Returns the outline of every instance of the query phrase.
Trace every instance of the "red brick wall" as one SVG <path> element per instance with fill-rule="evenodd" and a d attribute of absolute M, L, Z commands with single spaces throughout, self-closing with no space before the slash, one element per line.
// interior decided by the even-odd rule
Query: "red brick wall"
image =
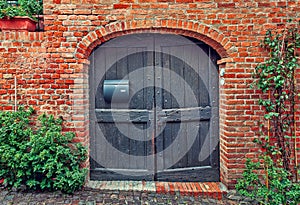
<path fill-rule="evenodd" d="M 266 55 L 259 47 L 260 41 L 263 37 L 267 29 L 281 28 L 288 18 L 299 18 L 300 8 L 300 0 L 270 0 L 265 2 L 258 0 L 123 0 L 44 0 L 45 16 L 45 32 L 40 33 L 6 32 L 0 33 L 0 78 L 0 108 L 4 110 L 14 109 L 14 75 L 17 79 L 17 88 L 18 104 L 33 105 L 36 109 L 65 117 L 67 130 L 76 130 L 78 140 L 88 145 L 88 67 L 89 63 L 87 59 L 94 47 L 114 37 L 136 32 L 156 32 L 171 33 L 194 37 L 203 41 L 211 46 L 219 53 L 222 58 L 219 62 L 221 68 L 225 69 L 225 84 L 220 86 L 220 133 L 221 181 L 231 188 L 241 174 L 246 157 L 257 156 L 255 147 L 252 141 L 257 131 L 256 120 L 260 118 L 263 113 L 257 103 L 258 93 L 249 88 L 248 84 L 252 81 L 251 73 L 256 64 L 264 60 Z M 299 114 L 297 120 L 300 127 Z"/>
<path fill-rule="evenodd" d="M 17 94 L 18 104 L 25 104 L 34 106 L 38 106 L 43 109 L 45 109 L 50 98 L 53 98 L 53 102 L 55 101 L 51 92 L 47 90 L 54 81 L 51 77 L 49 72 L 49 68 L 46 67 L 46 52 L 43 33 L 10 32 L 2 32 L 0 35 L 0 89 L 0 106 L 1 110 L 10 110 L 14 109 L 15 103 L 15 78 L 16 80 L 18 96 Z"/>

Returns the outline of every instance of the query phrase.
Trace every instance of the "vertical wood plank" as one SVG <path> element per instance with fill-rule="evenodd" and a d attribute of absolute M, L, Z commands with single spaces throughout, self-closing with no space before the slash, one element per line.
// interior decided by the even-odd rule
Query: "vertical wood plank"
<path fill-rule="evenodd" d="M 170 53 L 170 49 L 162 47 L 161 49 L 162 53 L 162 59 L 161 63 L 164 70 L 162 78 L 163 79 L 162 84 L 163 87 L 162 92 L 162 110 L 172 108 L 171 85 L 172 80 L 171 77 L 171 72 L 167 72 L 171 70 L 171 64 L 170 60 L 169 55 L 166 55 L 166 53 Z M 163 133 L 162 131 L 163 141 L 162 150 L 166 150 L 167 146 L 172 143 L 173 139 L 172 132 L 172 124 L 170 123 L 163 123 L 162 126 L 164 126 Z M 163 158 L 163 164 L 162 168 L 163 170 L 169 168 L 169 164 L 171 164 L 173 160 L 173 152 L 170 152 L 164 151 L 162 158 Z"/>
<path fill-rule="evenodd" d="M 210 53 L 209 57 L 209 61 L 210 83 L 210 90 L 209 90 L 211 98 L 212 114 L 210 131 L 211 143 L 211 157 L 210 161 L 212 166 L 215 167 L 219 167 L 219 136 L 219 77 L 217 68 L 216 63 L 219 57 L 216 52 L 214 52 L 210 47 L 209 49 L 209 53 Z"/>

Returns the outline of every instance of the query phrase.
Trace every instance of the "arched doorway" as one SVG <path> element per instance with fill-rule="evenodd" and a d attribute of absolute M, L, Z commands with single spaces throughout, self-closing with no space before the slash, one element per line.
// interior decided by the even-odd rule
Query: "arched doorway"
<path fill-rule="evenodd" d="M 90 149 L 91 179 L 104 180 L 151 180 L 174 181 L 219 181 L 219 95 L 218 74 L 216 62 L 219 58 L 218 54 L 207 45 L 197 40 L 177 35 L 147 33 L 127 35 L 113 39 L 96 48 L 90 56 L 91 63 L 89 76 L 90 98 Z"/>

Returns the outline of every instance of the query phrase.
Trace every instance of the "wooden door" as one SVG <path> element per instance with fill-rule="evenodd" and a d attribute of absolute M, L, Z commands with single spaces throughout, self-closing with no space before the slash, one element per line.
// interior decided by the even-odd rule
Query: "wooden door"
<path fill-rule="evenodd" d="M 91 144 L 90 142 L 91 179 L 104 180 L 142 180 L 185 181 L 219 181 L 219 141 L 218 116 L 218 75 L 216 63 L 218 56 L 210 47 L 198 41 L 175 35 L 159 34 L 136 34 L 120 37 L 112 40 L 97 48 L 90 57 L 91 65 L 89 77 L 90 95 L 90 124 Z M 103 85 L 105 80 L 129 80 L 129 98 L 126 102 L 113 101 L 105 101 L 103 94 Z"/>

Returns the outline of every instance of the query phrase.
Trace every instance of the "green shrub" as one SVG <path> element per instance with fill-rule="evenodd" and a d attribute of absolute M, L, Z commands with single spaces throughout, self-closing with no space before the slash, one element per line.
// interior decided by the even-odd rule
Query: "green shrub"
<path fill-rule="evenodd" d="M 262 204 L 278 205 L 279 204 L 290 204 L 297 205 L 300 201 L 300 184 L 295 182 L 294 184 L 290 179 L 291 174 L 282 167 L 282 164 L 276 165 L 269 156 L 265 156 L 263 164 L 259 162 L 254 163 L 248 158 L 246 164 L 246 169 L 243 174 L 243 178 L 239 179 L 237 185 L 236 183 L 236 188 L 239 193 L 252 199 L 254 199 Z M 264 167 L 265 175 L 262 176 L 258 171 L 261 170 L 262 166 Z M 268 180 L 268 186 L 266 183 Z"/>
<path fill-rule="evenodd" d="M 86 160 L 86 149 L 79 143 L 73 143 L 71 142 L 74 137 L 74 133 L 68 133 L 62 134 L 61 119 L 55 119 L 52 115 L 48 116 L 44 114 L 38 117 L 38 123 L 31 124 L 32 115 L 34 111 L 31 108 L 27 110 L 21 108 L 16 112 L 0 112 L 0 179 L 4 179 L 4 183 L 9 187 L 14 187 L 18 188 L 25 185 L 27 188 L 37 190 L 60 190 L 67 193 L 71 193 L 83 186 L 86 176 L 87 170 L 80 167 L 80 164 Z"/>

